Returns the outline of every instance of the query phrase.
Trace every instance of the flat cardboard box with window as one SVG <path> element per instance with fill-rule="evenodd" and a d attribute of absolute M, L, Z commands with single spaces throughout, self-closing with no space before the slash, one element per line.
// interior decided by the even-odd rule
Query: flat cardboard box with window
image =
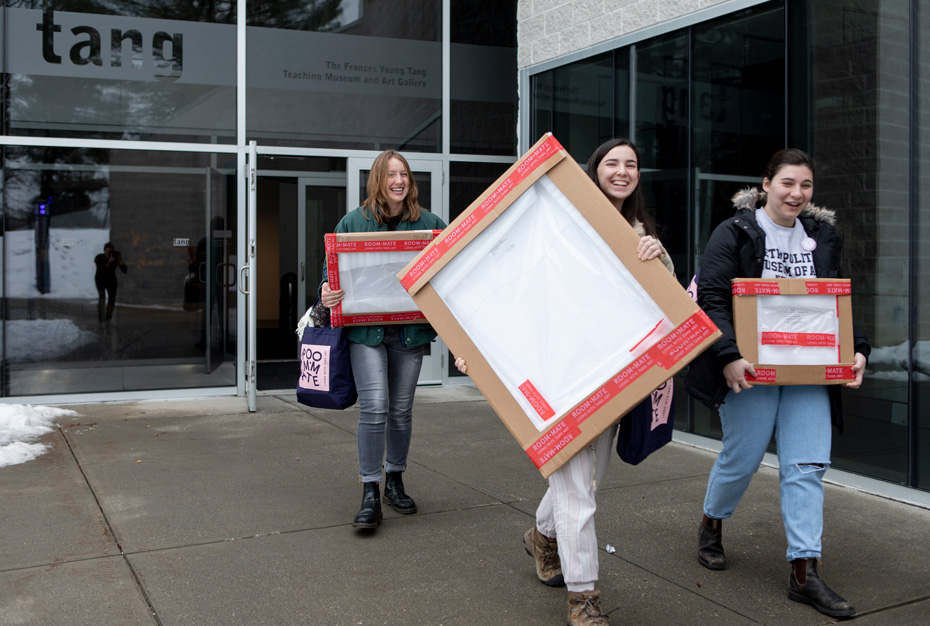
<path fill-rule="evenodd" d="M 553 472 L 719 337 L 719 332 L 658 259 L 642 262 L 637 258 L 638 235 L 552 135 L 546 135 L 398 274 L 399 279 L 455 356 L 466 358 L 469 375 L 544 476 Z"/>
<path fill-rule="evenodd" d="M 746 376 L 751 383 L 778 385 L 843 384 L 856 380 L 851 368 L 854 362 L 854 346 L 851 307 L 851 282 L 847 279 L 736 279 L 732 280 L 734 330 L 741 355 L 754 366 L 756 377 Z"/>

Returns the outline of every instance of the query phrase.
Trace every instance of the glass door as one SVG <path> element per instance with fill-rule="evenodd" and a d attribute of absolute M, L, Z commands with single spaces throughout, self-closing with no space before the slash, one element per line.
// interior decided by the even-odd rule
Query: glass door
<path fill-rule="evenodd" d="M 411 159 L 407 158 L 418 188 L 420 204 L 448 223 L 448 211 L 443 201 L 443 190 L 445 179 L 441 161 Z M 348 179 L 346 211 L 356 209 L 366 196 L 366 185 L 370 167 L 373 159 L 367 158 L 349 158 L 347 167 Z M 426 346 L 418 385 L 442 384 L 443 358 L 447 351 L 438 337 Z"/>

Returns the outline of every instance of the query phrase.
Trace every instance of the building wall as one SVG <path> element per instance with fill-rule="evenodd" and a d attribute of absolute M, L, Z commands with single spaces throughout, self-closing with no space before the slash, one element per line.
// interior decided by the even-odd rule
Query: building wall
<path fill-rule="evenodd" d="M 596 44 L 680 17 L 688 15 L 705 8 L 724 3 L 729 0 L 519 0 L 517 7 L 518 31 L 518 65 L 521 69 L 581 50 Z"/>

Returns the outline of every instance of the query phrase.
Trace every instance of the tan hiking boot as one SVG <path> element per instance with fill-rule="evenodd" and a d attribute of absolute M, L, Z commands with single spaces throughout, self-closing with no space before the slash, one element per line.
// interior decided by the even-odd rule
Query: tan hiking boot
<path fill-rule="evenodd" d="M 560 587 L 565 585 L 560 562 L 556 540 L 548 538 L 538 531 L 535 525 L 524 534 L 523 541 L 527 554 L 534 557 L 538 579 L 544 584 L 554 587 Z"/>
<path fill-rule="evenodd" d="M 584 592 L 569 592 L 568 597 L 568 604 L 569 608 L 568 619 L 568 626 L 609 626 L 607 617 L 601 612 L 600 605 L 600 592 L 596 590 Z"/>

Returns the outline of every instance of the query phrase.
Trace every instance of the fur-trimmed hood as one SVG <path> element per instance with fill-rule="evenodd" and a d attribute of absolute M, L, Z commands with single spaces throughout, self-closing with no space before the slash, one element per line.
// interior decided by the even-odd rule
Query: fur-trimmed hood
<path fill-rule="evenodd" d="M 732 198 L 734 208 L 739 209 L 755 209 L 763 207 L 767 200 L 767 193 L 756 187 L 748 187 L 736 193 Z M 800 216 L 807 216 L 817 221 L 821 221 L 831 225 L 835 225 L 835 211 L 822 207 L 810 203 L 802 212 Z"/>

